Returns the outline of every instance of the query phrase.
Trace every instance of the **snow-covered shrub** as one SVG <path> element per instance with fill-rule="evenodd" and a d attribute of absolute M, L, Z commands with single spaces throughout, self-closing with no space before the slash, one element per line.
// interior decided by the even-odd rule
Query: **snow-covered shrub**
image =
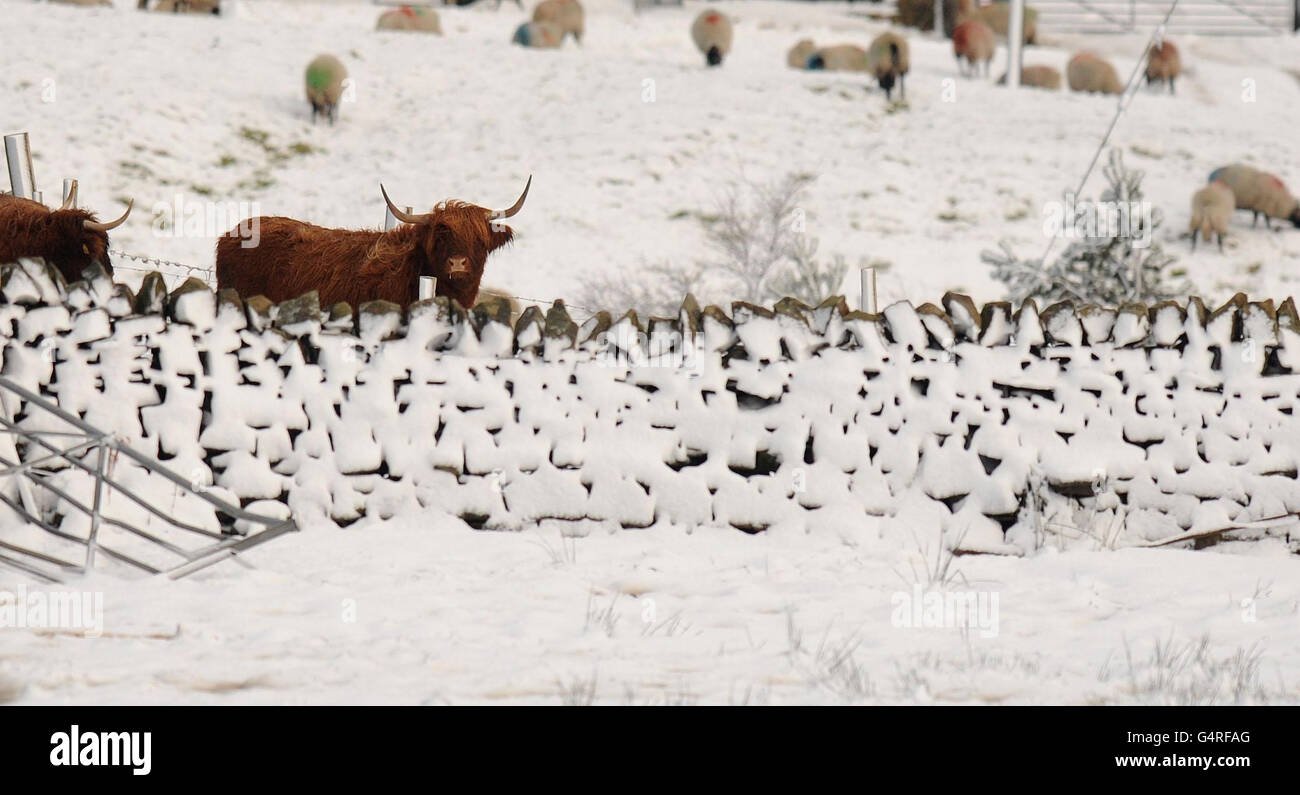
<path fill-rule="evenodd" d="M 1108 184 L 1099 202 L 1078 202 L 1068 193 L 1058 214 L 1066 237 L 1075 237 L 1050 265 L 1041 259 L 1022 259 L 1004 242 L 999 252 L 985 251 L 981 259 L 993 267 L 993 276 L 1006 285 L 1010 299 L 1017 303 L 1032 298 L 1042 306 L 1063 300 L 1113 307 L 1133 302 L 1151 303 L 1186 295 L 1191 287 L 1174 267 L 1175 259 L 1163 251 L 1153 235 L 1162 221 L 1160 212 L 1144 202 L 1141 184 L 1145 172 L 1126 168 L 1120 150 L 1112 148 L 1104 174 Z"/>
<path fill-rule="evenodd" d="M 634 310 L 642 317 L 675 315 L 686 294 L 701 294 L 703 279 L 703 266 L 698 263 L 677 263 L 657 262 L 626 271 L 605 271 L 589 279 L 579 291 L 578 304 L 597 309 L 607 309 L 617 316 L 629 309 Z"/>
<path fill-rule="evenodd" d="M 728 306 L 734 299 L 757 303 L 772 303 L 788 296 L 814 306 L 839 291 L 850 268 L 841 255 L 826 263 L 817 259 L 818 241 L 806 234 L 806 220 L 800 206 L 814 177 L 792 173 L 768 183 L 739 179 L 728 188 L 711 212 L 701 215 L 708 254 L 690 263 L 655 263 L 633 271 L 596 277 L 581 291 L 579 304 L 607 309 L 617 316 L 630 307 L 642 315 L 673 316 L 687 292 L 705 302 Z"/>

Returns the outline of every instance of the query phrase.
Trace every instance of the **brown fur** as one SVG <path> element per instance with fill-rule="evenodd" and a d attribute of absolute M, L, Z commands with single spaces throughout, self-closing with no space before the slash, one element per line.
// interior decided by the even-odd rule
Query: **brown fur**
<path fill-rule="evenodd" d="M 1067 63 L 1067 80 L 1071 90 L 1076 91 L 1109 94 L 1122 94 L 1125 86 L 1120 82 L 1118 74 L 1112 65 L 1091 52 L 1079 52 Z"/>
<path fill-rule="evenodd" d="M 1051 66 L 1041 65 L 1023 66 L 1021 77 L 1021 85 L 1052 90 L 1059 90 L 1062 82 L 1060 72 Z M 1008 81 L 1005 73 L 998 81 L 998 85 L 1005 85 Z"/>
<path fill-rule="evenodd" d="M 579 0 L 543 0 L 533 11 L 532 22 L 545 22 L 555 24 L 563 31 L 563 35 L 572 34 L 580 44 L 584 33 L 584 10 Z"/>
<path fill-rule="evenodd" d="M 436 207 L 429 217 L 418 224 L 403 224 L 389 231 L 327 229 L 285 217 L 259 217 L 259 246 L 243 248 L 238 227 L 217 241 L 216 270 L 219 289 L 232 288 L 245 298 L 260 294 L 277 303 L 316 289 L 323 306 L 345 301 L 355 307 L 371 300 L 387 300 L 405 306 L 418 299 L 419 276 L 434 276 L 437 280 L 436 295 L 452 297 L 467 309 L 475 304 L 488 254 L 513 240 L 513 229 L 497 223 L 495 230 L 486 218 L 484 208 L 458 201 L 448 201 Z M 469 272 L 452 278 L 448 259 L 462 256 L 468 258 Z"/>
<path fill-rule="evenodd" d="M 84 209 L 52 210 L 37 201 L 0 194 L 0 263 L 13 261 L 20 257 L 42 257 L 55 266 L 69 283 L 80 279 L 82 271 L 96 260 L 111 274 L 112 269 L 108 253 L 108 236 L 106 232 L 89 230 L 83 225 L 86 220 L 97 221 L 94 215 Z"/>
<path fill-rule="evenodd" d="M 1146 73 L 1148 85 L 1154 82 L 1167 82 L 1170 88 L 1170 93 L 1174 93 L 1174 82 L 1181 72 L 1181 61 L 1178 49 L 1172 42 L 1166 40 L 1150 48 Z"/>
<path fill-rule="evenodd" d="M 964 57 L 973 74 L 979 74 L 979 64 L 983 64 L 985 77 L 988 75 L 990 63 L 996 53 L 996 40 L 994 32 L 987 24 L 979 20 L 967 20 L 957 26 L 952 37 L 954 52 L 961 70 L 966 71 L 961 61 Z"/>

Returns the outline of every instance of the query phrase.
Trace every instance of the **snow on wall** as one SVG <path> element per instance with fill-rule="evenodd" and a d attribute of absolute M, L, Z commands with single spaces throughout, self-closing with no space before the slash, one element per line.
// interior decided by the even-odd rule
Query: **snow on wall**
<path fill-rule="evenodd" d="M 1249 302 L 1241 294 L 1212 312 L 1199 301 L 1117 309 L 984 305 L 950 293 L 939 306 L 896 303 L 877 316 L 850 311 L 837 299 L 811 309 L 788 298 L 771 310 L 737 302 L 729 313 L 687 300 L 677 318 L 648 320 L 600 314 L 578 327 L 558 303 L 546 314 L 530 307 L 511 329 L 506 305 L 484 302 L 468 313 L 440 298 L 401 308 L 384 302 L 320 310 L 313 294 L 281 304 L 214 293 L 193 279 L 167 295 L 160 275 L 147 276 L 138 295 L 99 272 L 69 287 L 38 260 L 0 267 L 3 374 L 131 442 L 136 448 L 250 503 L 285 502 L 301 523 L 444 510 L 479 528 L 514 530 L 546 519 L 634 528 L 661 522 L 814 532 L 861 526 L 872 516 L 936 520 L 964 550 L 1017 553 L 1037 547 L 1045 532 L 1086 535 L 1115 518 L 1121 528 L 1106 543 L 1141 544 L 1299 511 L 1300 320 L 1293 303 Z"/>

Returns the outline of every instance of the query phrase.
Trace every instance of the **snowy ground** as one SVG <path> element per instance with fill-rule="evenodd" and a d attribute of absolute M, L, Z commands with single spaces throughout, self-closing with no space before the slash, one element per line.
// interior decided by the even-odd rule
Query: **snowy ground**
<path fill-rule="evenodd" d="M 882 95 L 858 76 L 803 74 L 784 67 L 784 52 L 797 38 L 864 43 L 883 27 L 831 3 L 727 3 L 737 22 L 737 48 L 723 69 L 705 71 L 685 32 L 700 4 L 633 17 L 629 4 L 592 0 L 586 46 L 539 53 L 508 46 L 519 9 L 442 9 L 445 38 L 374 33 L 374 6 L 243 2 L 229 19 L 141 15 L 126 1 L 114 9 L 66 8 L 9 0 L 0 9 L 8 36 L 0 56 L 0 128 L 32 133 L 39 185 L 50 192 L 63 175 L 80 178 L 82 202 L 110 216 L 127 195 L 146 208 L 185 199 L 259 203 L 258 210 L 338 226 L 376 225 L 382 217 L 381 178 L 398 201 L 424 207 L 447 197 L 504 205 L 535 175 L 516 246 L 489 261 L 488 282 L 532 298 L 568 297 L 596 272 L 696 257 L 701 235 L 694 220 L 738 174 L 762 182 L 794 171 L 818 175 L 805 210 L 824 254 L 892 264 L 880 280 L 883 300 L 934 301 L 948 288 L 1000 299 L 977 253 L 1006 237 L 1028 255 L 1042 250 L 1041 205 L 1076 183 L 1111 117 L 1113 99 L 1004 89 L 958 78 L 947 43 L 914 36 L 908 107 L 889 111 Z M 570 702 L 699 703 L 886 702 L 1300 702 L 1300 563 L 1273 544 L 1228 544 L 1206 550 L 1046 551 L 1026 559 L 966 556 L 949 561 L 946 594 L 997 594 L 996 627 L 898 627 L 895 604 L 930 582 L 935 540 L 925 526 L 863 527 L 858 535 L 748 536 L 730 529 L 661 527 L 561 541 L 554 526 L 513 534 L 473 533 L 455 518 L 435 515 L 332 531 L 311 529 L 249 553 L 254 571 L 229 562 L 178 583 L 95 578 L 76 587 L 104 593 L 104 634 L 96 639 L 6 627 L 0 647 L 0 699 L 22 703 L 191 702 Z M 1188 196 L 1212 168 L 1237 159 L 1264 165 L 1300 186 L 1300 155 L 1289 143 L 1300 115 L 1295 39 L 1215 40 L 1180 39 L 1189 68 L 1178 97 L 1141 92 L 1114 136 L 1168 218 L 1161 241 L 1182 253 Z M 1201 295 L 1285 298 L 1300 254 L 1300 232 L 1251 230 L 1239 215 L 1227 254 L 1208 247 L 1183 260 Z M 304 64 L 322 50 L 342 56 L 358 85 L 336 128 L 310 126 L 300 83 Z M 114 233 L 115 247 L 208 267 L 211 237 L 156 235 L 145 212 Z M 1052 39 L 1025 59 L 1060 66 L 1081 45 L 1108 55 L 1125 75 L 1142 47 L 1137 38 Z M 25 585 L 21 576 L 0 570 L 0 591 Z M 650 79 L 656 102 L 642 101 Z"/>
<path fill-rule="evenodd" d="M 1003 297 L 977 255 L 1005 237 L 1027 255 L 1043 251 L 1042 206 L 1076 185 L 1110 120 L 1114 98 L 1034 91 L 1012 94 L 985 81 L 959 79 L 948 42 L 914 35 L 907 108 L 890 112 L 881 93 L 861 76 L 801 73 L 785 67 L 785 52 L 798 38 L 864 44 L 886 27 L 834 3 L 727 3 L 736 24 L 736 47 L 724 68 L 706 71 L 686 32 L 699 3 L 634 16 L 629 2 L 592 0 L 585 46 L 533 52 L 507 44 L 525 14 L 515 7 L 441 9 L 445 37 L 374 32 L 374 5 L 243 2 L 228 19 L 141 14 L 125 1 L 113 9 L 70 8 L 3 0 L 6 28 L 15 31 L 0 54 L 3 127 L 32 133 L 39 185 L 53 192 L 64 175 L 81 178 L 83 203 L 115 215 L 118 197 L 134 196 L 144 209 L 186 201 L 257 202 L 259 211 L 337 226 L 374 226 L 382 220 L 381 179 L 398 202 L 423 208 L 448 197 L 504 206 L 536 175 L 516 246 L 490 260 L 487 282 L 527 297 L 571 299 L 592 272 L 699 258 L 700 224 L 730 179 L 768 181 L 795 171 L 819 177 L 807 198 L 807 225 L 824 255 L 893 266 L 879 284 L 883 300 L 933 301 L 947 289 L 966 290 L 981 301 Z M 1300 187 L 1300 158 L 1286 133 L 1300 123 L 1300 85 L 1293 72 L 1300 43 L 1292 38 L 1181 38 L 1186 68 L 1178 96 L 1140 92 L 1114 135 L 1130 165 L 1146 169 L 1148 197 L 1168 215 L 1160 239 L 1185 254 L 1189 196 L 1214 167 L 1237 160 L 1261 164 Z M 1201 295 L 1219 300 L 1240 289 L 1262 297 L 1287 295 L 1300 254 L 1300 233 L 1252 230 L 1242 214 L 1226 255 L 1209 248 L 1183 260 Z M 355 80 L 355 101 L 343 106 L 338 127 L 311 127 L 301 71 L 316 53 L 338 53 Z M 118 248 L 205 267 L 212 263 L 212 238 L 156 236 L 145 211 L 114 234 Z M 1083 46 L 1106 55 L 1126 77 L 1143 45 L 1132 36 L 1052 37 L 1025 61 L 1061 66 Z M 1098 172 L 1083 193 L 1095 196 L 1103 181 Z M 648 79 L 656 101 L 644 102 Z"/>
<path fill-rule="evenodd" d="M 954 562 L 957 589 L 997 594 L 997 620 L 970 629 L 897 626 L 894 600 L 912 596 L 913 568 L 926 581 L 916 550 L 879 542 L 870 527 L 854 538 L 755 536 L 706 527 L 692 534 L 658 529 L 561 541 L 553 528 L 517 534 L 475 533 L 449 517 L 363 525 L 338 533 L 308 532 L 274 542 L 247 556 L 257 571 L 228 563 L 180 582 L 89 581 L 83 587 L 104 592 L 104 636 L 90 638 L 8 629 L 0 650 L 0 692 L 22 703 L 348 703 L 587 702 L 608 703 L 1200 703 L 1300 701 L 1300 595 L 1295 562 L 1275 549 L 1239 545 L 1230 552 L 1144 551 L 1045 553 L 1033 558 L 963 557 Z M 3 573 L 0 587 L 15 589 L 15 577 Z"/>

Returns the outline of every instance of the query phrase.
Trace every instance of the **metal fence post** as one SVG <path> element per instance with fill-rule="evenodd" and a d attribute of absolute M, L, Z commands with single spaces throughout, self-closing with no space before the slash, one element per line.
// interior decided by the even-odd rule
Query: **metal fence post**
<path fill-rule="evenodd" d="M 91 524 L 87 547 L 85 567 L 87 572 L 92 570 L 97 549 L 97 536 L 99 528 L 102 496 L 105 473 L 105 452 L 106 444 L 102 441 L 97 447 L 97 457 L 94 494 L 91 517 Z"/>
<path fill-rule="evenodd" d="M 1024 35 L 1024 26 L 1025 5 L 1024 0 L 1011 0 L 1009 11 L 1008 36 L 1007 40 L 1008 50 L 1007 87 L 1013 89 L 1018 88 L 1021 84 L 1021 75 Z"/>
<path fill-rule="evenodd" d="M 35 185 L 28 134 L 24 132 L 4 136 L 5 153 L 7 162 L 12 194 L 17 197 L 33 199 L 36 195 Z"/>
<path fill-rule="evenodd" d="M 877 314 L 878 306 L 878 300 L 875 268 L 862 268 L 860 272 L 860 282 L 861 292 L 860 303 L 862 312 L 870 314 Z"/>

